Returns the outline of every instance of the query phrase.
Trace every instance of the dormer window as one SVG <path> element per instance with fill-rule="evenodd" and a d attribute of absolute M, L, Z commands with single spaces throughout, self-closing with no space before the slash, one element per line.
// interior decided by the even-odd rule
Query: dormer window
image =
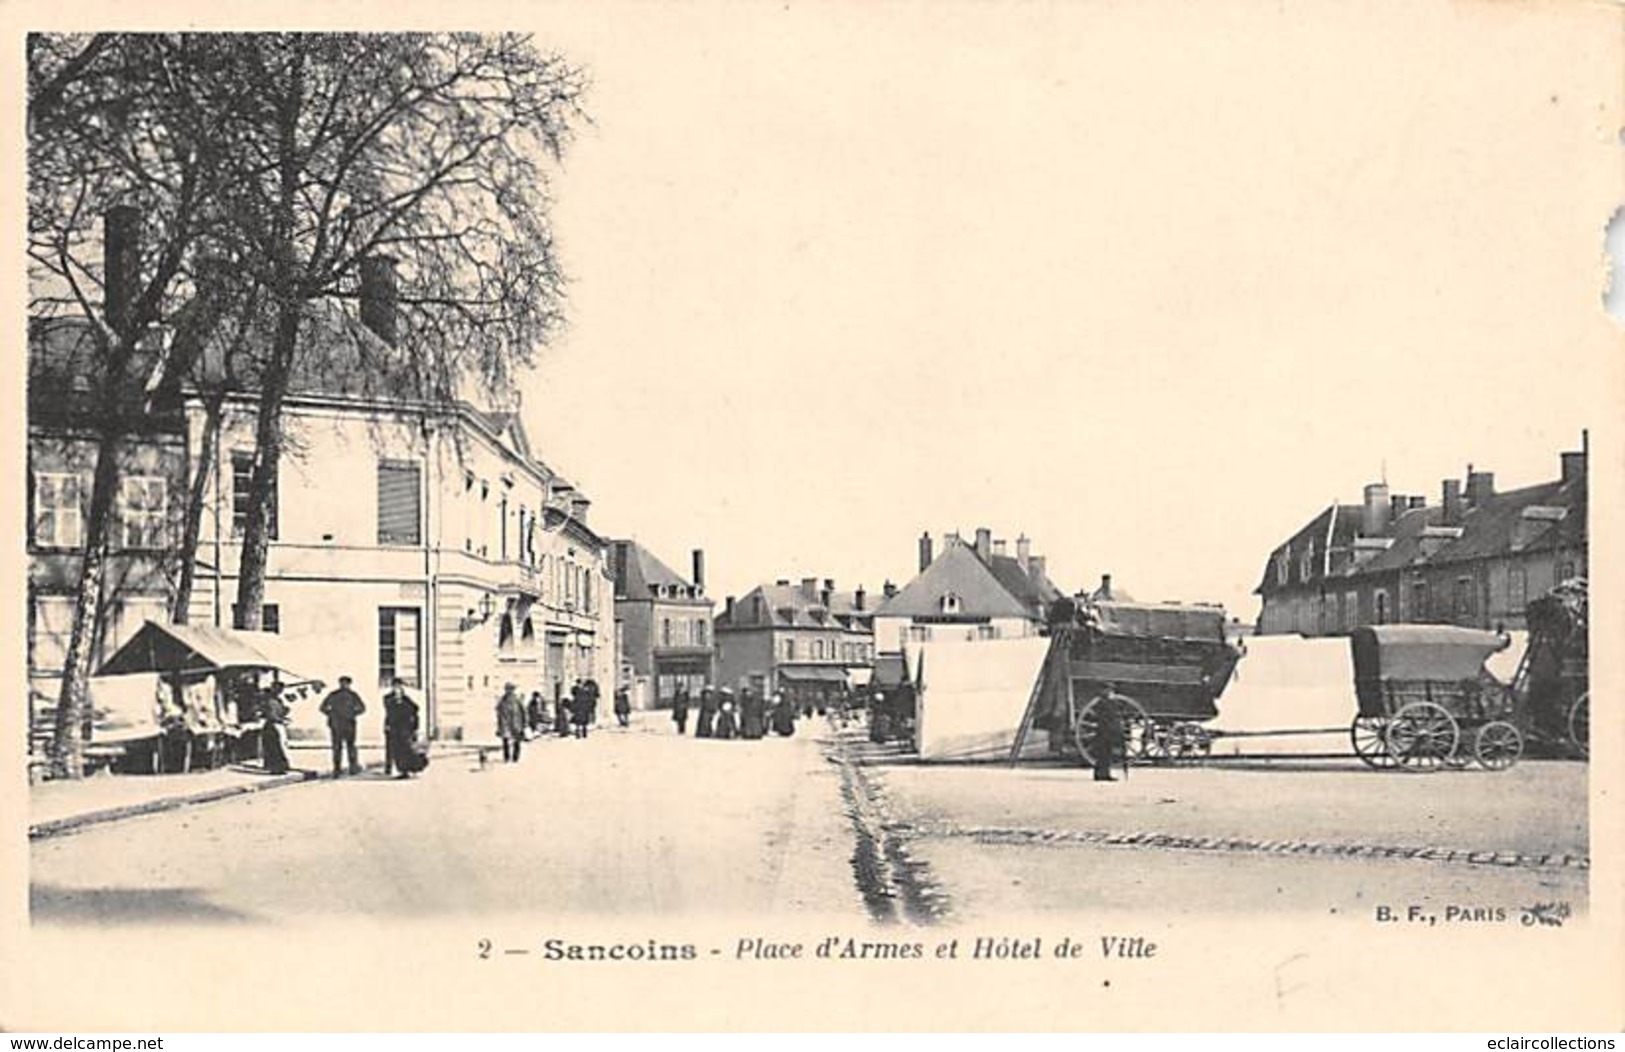
<path fill-rule="evenodd" d="M 950 592 L 944 594 L 939 601 L 939 606 L 942 613 L 947 614 L 958 614 L 961 610 L 961 598 L 955 593 Z"/>
<path fill-rule="evenodd" d="M 1281 586 L 1288 585 L 1290 577 L 1290 561 L 1287 551 L 1281 551 L 1275 561 L 1275 569 L 1276 583 Z"/>
<path fill-rule="evenodd" d="M 1300 558 L 1299 569 L 1299 580 L 1302 582 L 1308 582 L 1313 577 L 1314 561 L 1312 550 L 1303 552 Z"/>

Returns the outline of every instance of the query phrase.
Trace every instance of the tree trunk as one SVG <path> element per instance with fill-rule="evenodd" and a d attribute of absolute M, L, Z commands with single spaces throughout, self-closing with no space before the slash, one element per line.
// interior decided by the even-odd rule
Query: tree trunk
<path fill-rule="evenodd" d="M 179 572 L 171 609 L 172 624 L 183 625 L 189 623 L 189 611 L 195 579 L 196 558 L 201 536 L 201 521 L 207 484 L 218 459 L 219 440 L 223 415 L 224 394 L 211 394 L 205 400 L 206 418 L 197 463 L 188 497 L 182 545 L 178 557 L 180 561 Z"/>
<path fill-rule="evenodd" d="M 278 325 L 270 363 L 262 378 L 249 500 L 239 562 L 237 599 L 233 613 L 233 625 L 236 629 L 257 631 L 261 629 L 268 553 L 270 506 L 282 444 L 282 407 L 287 390 L 298 334 L 300 303 L 290 299 L 280 303 Z"/>
<path fill-rule="evenodd" d="M 59 778 L 82 778 L 84 771 L 85 726 L 89 713 L 88 683 L 91 657 L 102 616 L 101 601 L 109 543 L 114 524 L 115 493 L 119 481 L 118 458 L 122 437 L 120 425 L 109 420 L 99 441 L 76 601 L 74 621 L 64 665 L 62 686 L 57 707 L 52 754 L 52 775 Z"/>

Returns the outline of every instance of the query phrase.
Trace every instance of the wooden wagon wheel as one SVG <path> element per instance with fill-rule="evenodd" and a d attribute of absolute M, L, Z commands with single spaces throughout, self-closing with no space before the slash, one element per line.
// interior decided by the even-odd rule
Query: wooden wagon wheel
<path fill-rule="evenodd" d="M 1124 756 L 1140 755 L 1150 734 L 1152 721 L 1142 706 L 1133 699 L 1119 694 L 1123 735 Z M 1085 764 L 1091 767 L 1095 761 L 1091 745 L 1095 737 L 1097 721 L 1097 708 L 1105 695 L 1097 695 L 1081 707 L 1077 712 L 1073 727 L 1074 738 Z"/>
<path fill-rule="evenodd" d="M 1350 738 L 1355 754 L 1368 766 L 1378 770 L 1391 769 L 1399 762 L 1389 751 L 1386 738 L 1386 731 L 1389 720 L 1385 717 L 1356 716 L 1350 727 Z"/>
<path fill-rule="evenodd" d="M 1489 770 L 1503 770 L 1511 767 L 1521 758 L 1524 747 L 1523 736 L 1516 726 L 1508 722 L 1497 720 L 1484 724 L 1476 733 L 1473 748 L 1474 755 L 1480 765 Z"/>
<path fill-rule="evenodd" d="M 1384 736 L 1388 751 L 1402 769 L 1417 771 L 1431 771 L 1448 761 L 1460 743 L 1460 728 L 1454 717 L 1444 708 L 1436 703 L 1423 701 L 1406 704 L 1395 715 L 1386 728 Z"/>
<path fill-rule="evenodd" d="M 1568 726 L 1570 741 L 1581 757 L 1589 757 L 1589 692 L 1584 692 L 1572 705 L 1568 715 Z"/>
<path fill-rule="evenodd" d="M 1168 762 L 1178 756 L 1177 725 L 1151 719 L 1144 727 L 1138 743 L 1138 755 L 1147 760 L 1160 763 Z M 1128 718 L 1125 714 L 1125 739 L 1128 735 Z"/>

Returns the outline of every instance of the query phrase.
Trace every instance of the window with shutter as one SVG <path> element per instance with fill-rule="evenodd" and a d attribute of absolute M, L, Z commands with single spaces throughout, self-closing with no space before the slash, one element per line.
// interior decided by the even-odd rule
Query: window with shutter
<path fill-rule="evenodd" d="M 378 544 L 383 545 L 416 545 L 421 543 L 420 518 L 420 468 L 415 462 L 380 461 L 378 468 Z"/>
<path fill-rule="evenodd" d="M 245 532 L 251 492 L 254 455 L 251 451 L 239 451 L 231 452 L 232 472 L 232 535 L 239 538 Z M 278 540 L 278 501 L 277 474 L 273 470 L 267 505 L 267 537 L 271 540 Z"/>

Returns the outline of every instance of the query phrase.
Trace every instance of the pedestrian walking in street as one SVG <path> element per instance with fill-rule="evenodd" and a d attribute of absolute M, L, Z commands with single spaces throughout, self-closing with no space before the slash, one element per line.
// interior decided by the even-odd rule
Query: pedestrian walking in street
<path fill-rule="evenodd" d="M 401 678 L 395 678 L 384 702 L 385 772 L 386 777 L 393 773 L 400 779 L 410 778 L 416 765 L 416 757 L 412 754 L 419 726 L 419 709 L 417 703 L 408 695 Z"/>
<path fill-rule="evenodd" d="M 531 737 L 538 737 L 544 733 L 548 725 L 548 717 L 547 708 L 543 694 L 539 690 L 532 693 L 527 704 L 526 715 L 526 721 Z"/>
<path fill-rule="evenodd" d="M 771 729 L 780 736 L 787 737 L 793 735 L 795 730 L 795 714 L 793 706 L 787 702 L 782 692 L 774 694 L 770 715 Z"/>
<path fill-rule="evenodd" d="M 593 716 L 591 702 L 585 682 L 577 680 L 571 691 L 570 718 L 575 738 L 586 739 L 589 733 L 589 726 Z"/>
<path fill-rule="evenodd" d="M 690 701 L 686 685 L 679 685 L 673 697 L 672 710 L 672 720 L 676 725 L 676 732 L 681 736 L 685 735 Z"/>
<path fill-rule="evenodd" d="M 695 738 L 709 738 L 714 736 L 714 726 L 719 706 L 718 694 L 712 687 L 707 686 L 702 689 L 699 705 Z"/>
<path fill-rule="evenodd" d="M 746 740 L 758 740 L 765 736 L 765 699 L 748 687 L 742 691 L 740 701 L 740 737 Z"/>
<path fill-rule="evenodd" d="M 326 718 L 330 734 L 332 756 L 333 778 L 339 778 L 343 772 L 343 759 L 348 759 L 348 770 L 351 775 L 359 775 L 361 771 L 357 753 L 357 720 L 366 710 L 365 704 L 351 688 L 352 680 L 350 676 L 340 676 L 338 688 L 324 697 L 319 709 Z"/>
<path fill-rule="evenodd" d="M 731 692 L 724 688 L 722 702 L 717 713 L 715 731 L 715 737 L 724 740 L 734 739 L 737 735 L 737 725 L 734 704 L 731 698 Z"/>
<path fill-rule="evenodd" d="M 588 700 L 588 721 L 589 726 L 595 726 L 597 722 L 601 693 L 599 685 L 595 679 L 589 677 L 584 682 L 584 686 L 587 692 Z"/>
<path fill-rule="evenodd" d="M 573 695 L 571 699 L 566 699 L 559 690 L 560 684 L 555 684 L 554 714 L 554 732 L 558 737 L 563 738 L 569 737 L 571 733 L 571 714 Z"/>
<path fill-rule="evenodd" d="M 1095 781 L 1116 781 L 1112 769 L 1119 752 L 1124 750 L 1123 704 L 1127 699 L 1120 695 L 1113 684 L 1108 684 L 1106 693 L 1095 703 L 1095 722 L 1091 743 L 1091 752 L 1093 756 L 1093 777 Z M 1124 758 L 1126 768 L 1126 754 Z"/>
<path fill-rule="evenodd" d="M 267 773 L 279 775 L 289 773 L 290 765 L 285 746 L 286 725 L 289 719 L 289 709 L 283 698 L 283 685 L 278 677 L 273 677 L 271 683 L 261 694 L 260 703 L 263 720 L 261 731 L 262 758 Z"/>
<path fill-rule="evenodd" d="M 519 761 L 524 737 L 526 720 L 524 707 L 513 683 L 509 682 L 504 685 L 504 690 L 497 703 L 495 711 L 497 733 L 502 742 L 504 763 L 515 763 Z"/>
<path fill-rule="evenodd" d="M 628 688 L 620 687 L 615 691 L 613 703 L 616 720 L 621 728 L 628 728 L 631 709 Z"/>

